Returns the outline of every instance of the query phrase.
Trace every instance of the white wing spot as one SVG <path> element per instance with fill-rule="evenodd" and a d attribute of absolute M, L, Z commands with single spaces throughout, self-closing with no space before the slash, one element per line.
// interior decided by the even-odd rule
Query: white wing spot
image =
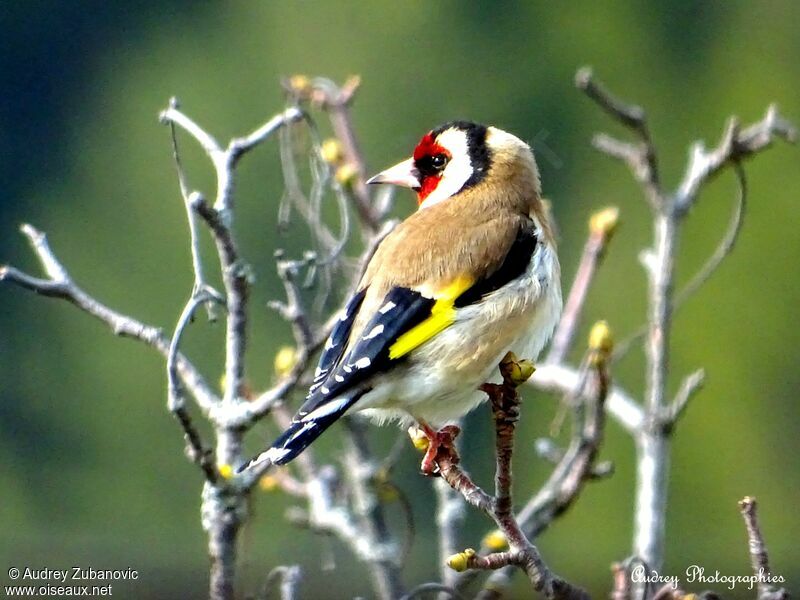
<path fill-rule="evenodd" d="M 307 420 L 303 419 L 304 423 L 303 428 L 298 431 L 294 434 L 291 437 L 286 443 L 289 444 L 296 440 L 305 433 L 318 425 L 314 421 L 304 422 Z"/>
<path fill-rule="evenodd" d="M 339 319 L 340 321 L 344 322 L 348 320 L 349 316 L 348 312 L 345 309 L 340 316 Z"/>
<path fill-rule="evenodd" d="M 327 387 L 322 385 L 321 390 L 323 394 L 328 394 L 330 393 L 330 389 Z"/>
<path fill-rule="evenodd" d="M 344 381 L 344 377 L 338 374 L 334 377 L 337 382 L 342 382 Z"/>
<path fill-rule="evenodd" d="M 370 366 L 371 362 L 370 358 L 368 357 L 362 357 L 354 363 L 354 366 L 358 369 L 362 369 Z"/>
<path fill-rule="evenodd" d="M 369 340 L 374 338 L 383 333 L 384 329 L 384 324 L 379 324 L 374 327 L 367 335 L 362 338 L 365 340 Z"/>
<path fill-rule="evenodd" d="M 350 372 L 351 374 L 353 370 L 352 365 L 344 365 L 343 368 L 344 371 L 349 374 Z"/>
<path fill-rule="evenodd" d="M 310 421 L 319 419 L 334 413 L 338 411 L 349 402 L 349 398 L 345 397 L 340 399 L 329 402 L 319 407 L 307 415 L 302 420 L 302 422 L 306 423 Z M 304 425 L 304 431 L 308 426 L 309 425 Z M 316 423 L 312 423 L 311 425 L 316 425 Z"/>
<path fill-rule="evenodd" d="M 332 349 L 335 345 L 332 338 L 328 338 L 326 341 L 325 345 L 325 349 L 328 350 Z"/>
<path fill-rule="evenodd" d="M 268 461 L 273 464 L 279 461 L 288 454 L 289 454 L 290 450 L 282 448 L 270 448 L 270 449 L 262 453 L 248 464 L 246 468 L 251 468 L 264 462 Z"/>
<path fill-rule="evenodd" d="M 379 310 L 380 314 L 385 314 L 395 308 L 396 304 L 391 301 L 387 301 Z"/>

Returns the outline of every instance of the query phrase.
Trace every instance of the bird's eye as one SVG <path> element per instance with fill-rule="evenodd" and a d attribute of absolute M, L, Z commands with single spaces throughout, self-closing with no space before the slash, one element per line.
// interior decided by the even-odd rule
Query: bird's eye
<path fill-rule="evenodd" d="M 443 169 L 447 163 L 447 158 L 445 154 L 440 154 L 435 155 L 431 157 L 431 165 L 434 169 L 439 170 Z"/>

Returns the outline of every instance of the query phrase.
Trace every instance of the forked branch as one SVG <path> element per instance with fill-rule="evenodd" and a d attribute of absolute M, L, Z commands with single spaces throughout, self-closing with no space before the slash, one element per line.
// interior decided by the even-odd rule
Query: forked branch
<path fill-rule="evenodd" d="M 496 552 L 484 556 L 468 549 L 451 557 L 447 563 L 455 570 L 478 569 L 496 570 L 511 565 L 517 566 L 525 572 L 535 590 L 539 591 L 548 599 L 575 599 L 588 597 L 584 591 L 568 583 L 553 573 L 545 564 L 538 550 L 530 541 L 523 531 L 514 513 L 511 491 L 513 479 L 511 466 L 516 426 L 519 416 L 520 399 L 517 388 L 531 376 L 534 367 L 527 361 L 520 361 L 510 352 L 501 362 L 499 367 L 503 378 L 503 384 L 486 384 L 481 388 L 489 395 L 495 427 L 495 441 L 496 463 L 494 496 L 481 489 L 459 465 L 460 460 L 453 445 L 440 445 L 435 460 L 442 478 L 470 504 L 486 513 L 494 522 L 507 541 L 509 547 L 508 551 Z"/>

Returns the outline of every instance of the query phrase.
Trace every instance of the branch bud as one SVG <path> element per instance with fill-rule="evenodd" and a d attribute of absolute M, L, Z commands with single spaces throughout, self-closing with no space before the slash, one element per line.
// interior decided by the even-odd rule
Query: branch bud
<path fill-rule="evenodd" d="M 397 501 L 400 496 L 399 490 L 395 485 L 388 481 L 380 483 L 377 488 L 378 497 L 381 503 L 391 503 Z"/>
<path fill-rule="evenodd" d="M 611 354 L 614 345 L 612 332 L 607 322 L 602 320 L 595 323 L 590 331 L 588 344 L 590 353 L 589 361 L 593 366 L 597 366 L 605 362 Z"/>
<path fill-rule="evenodd" d="M 344 163 L 336 170 L 335 177 L 336 181 L 341 185 L 346 186 L 350 186 L 354 181 L 358 173 L 356 167 L 350 163 Z"/>
<path fill-rule="evenodd" d="M 528 380 L 532 375 L 535 370 L 533 363 L 529 360 L 525 359 L 520 360 L 514 353 L 509 351 L 500 362 L 500 370 L 504 379 L 516 387 Z"/>
<path fill-rule="evenodd" d="M 288 81 L 288 86 L 293 93 L 299 96 L 305 96 L 311 93 L 312 89 L 311 81 L 308 76 L 301 74 L 295 74 L 290 77 Z"/>
<path fill-rule="evenodd" d="M 259 481 L 259 487 L 262 491 L 269 492 L 275 491 L 279 487 L 279 483 L 277 478 L 273 475 L 268 474 L 261 477 Z"/>
<path fill-rule="evenodd" d="M 618 225 L 619 215 L 619 208 L 611 206 L 601 210 L 595 213 L 590 217 L 589 224 L 590 233 L 602 236 L 604 241 L 608 241 L 613 235 Z"/>
<path fill-rule="evenodd" d="M 508 544 L 507 539 L 504 533 L 498 529 L 495 529 L 484 536 L 482 542 L 486 547 L 495 552 L 505 550 L 509 547 Z"/>
<path fill-rule="evenodd" d="M 470 560 L 476 555 L 475 549 L 469 548 L 461 552 L 450 556 L 447 560 L 446 563 L 450 568 L 457 572 L 462 572 L 468 569 Z"/>
<path fill-rule="evenodd" d="M 329 138 L 324 141 L 320 149 L 321 158 L 327 163 L 333 165 L 338 165 L 342 160 L 344 156 L 342 146 L 339 140 L 335 138 Z"/>
<path fill-rule="evenodd" d="M 422 429 L 415 426 L 413 426 L 408 428 L 408 434 L 415 448 L 421 452 L 427 451 L 430 444 L 428 437 Z"/>
<path fill-rule="evenodd" d="M 296 348 L 291 346 L 283 346 L 277 352 L 274 359 L 274 370 L 277 375 L 282 378 L 288 376 L 296 365 L 298 360 L 298 354 Z"/>

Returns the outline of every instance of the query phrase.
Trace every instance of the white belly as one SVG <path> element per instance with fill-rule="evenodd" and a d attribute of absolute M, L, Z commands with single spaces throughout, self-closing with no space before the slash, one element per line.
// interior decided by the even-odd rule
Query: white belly
<path fill-rule="evenodd" d="M 524 276 L 488 296 L 481 303 L 458 309 L 455 323 L 413 352 L 405 363 L 392 371 L 377 378 L 375 388 L 358 402 L 355 409 L 364 411 L 365 415 L 378 421 L 397 420 L 406 423 L 416 420 L 423 420 L 436 427 L 458 419 L 479 404 L 487 396 L 476 389 L 485 381 L 499 381 L 498 363 L 509 349 L 522 358 L 535 360 L 551 336 L 559 317 L 562 306 L 559 263 L 553 249 L 543 245 L 535 252 L 530 265 Z"/>

